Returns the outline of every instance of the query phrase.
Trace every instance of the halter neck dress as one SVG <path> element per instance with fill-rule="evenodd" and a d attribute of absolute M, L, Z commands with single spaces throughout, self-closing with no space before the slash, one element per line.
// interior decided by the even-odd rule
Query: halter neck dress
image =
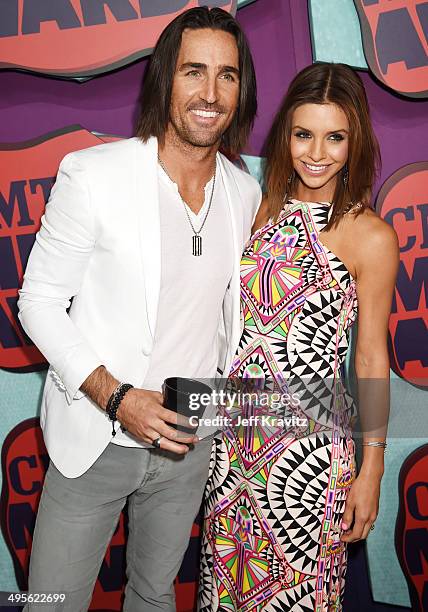
<path fill-rule="evenodd" d="M 349 345 L 349 333 L 357 313 L 355 281 L 343 262 L 321 242 L 320 233 L 327 225 L 331 208 L 329 203 L 288 200 L 276 221 L 270 221 L 252 236 L 244 251 L 241 262 L 241 303 L 243 326 L 241 339 L 230 374 L 230 380 L 265 380 L 270 391 L 242 401 L 229 412 L 231 423 L 214 440 L 205 497 L 199 596 L 199 611 L 280 612 L 341 611 L 347 551 L 340 539 L 342 532 L 340 525 L 347 494 L 355 476 L 354 443 L 351 436 L 353 405 L 342 383 L 342 371 Z"/>

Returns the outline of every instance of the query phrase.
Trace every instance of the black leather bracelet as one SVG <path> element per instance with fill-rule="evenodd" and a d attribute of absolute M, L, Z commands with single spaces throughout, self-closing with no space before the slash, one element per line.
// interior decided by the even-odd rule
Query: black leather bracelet
<path fill-rule="evenodd" d="M 128 391 L 133 388 L 133 385 L 126 383 L 121 383 L 112 394 L 107 403 L 106 412 L 110 421 L 112 421 L 112 436 L 114 437 L 116 434 L 114 423 L 117 419 L 116 415 L 119 408 L 121 402 Z"/>

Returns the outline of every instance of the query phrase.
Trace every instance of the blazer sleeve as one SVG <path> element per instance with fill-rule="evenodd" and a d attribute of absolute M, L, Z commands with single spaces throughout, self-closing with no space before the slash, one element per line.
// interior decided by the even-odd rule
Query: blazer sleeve
<path fill-rule="evenodd" d="M 33 248 L 30 254 L 18 300 L 19 318 L 25 331 L 46 358 L 62 381 L 68 403 L 82 395 L 78 390 L 90 373 L 103 363 L 68 315 L 67 310 L 70 306 L 72 297 L 78 294 L 89 261 L 95 245 L 94 218 L 84 168 L 73 152 L 64 158 L 60 165 L 56 182 L 52 189 Z"/>
<path fill-rule="evenodd" d="M 254 224 L 255 219 L 261 203 L 262 201 L 263 195 L 262 190 L 260 185 L 257 180 L 256 182 L 255 197 L 254 196 L 253 205 L 253 216 L 251 226 L 251 228 Z"/>

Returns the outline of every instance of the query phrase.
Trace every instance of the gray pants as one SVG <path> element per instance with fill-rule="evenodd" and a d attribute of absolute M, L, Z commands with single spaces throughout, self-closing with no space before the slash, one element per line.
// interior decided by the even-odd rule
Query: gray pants
<path fill-rule="evenodd" d="M 45 605 L 26 605 L 25 612 L 83 612 L 88 609 L 96 579 L 107 547 L 117 525 L 121 510 L 129 496 L 129 535 L 127 547 L 127 582 L 123 612 L 175 611 L 175 599 L 173 585 L 187 547 L 193 522 L 200 505 L 208 473 L 211 439 L 203 439 L 183 458 L 165 451 L 121 447 L 111 443 L 90 469 L 80 477 L 73 479 L 65 478 L 51 462 L 46 477 L 36 522 L 30 565 L 29 592 L 66 592 L 66 603 Z"/>

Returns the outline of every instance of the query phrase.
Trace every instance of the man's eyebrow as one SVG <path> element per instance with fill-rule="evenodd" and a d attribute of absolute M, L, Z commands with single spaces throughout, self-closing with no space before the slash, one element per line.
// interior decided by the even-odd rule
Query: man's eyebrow
<path fill-rule="evenodd" d="M 202 69 L 206 70 L 207 69 L 207 65 L 202 63 L 192 62 L 188 62 L 181 64 L 178 71 L 182 71 L 188 69 Z"/>
<path fill-rule="evenodd" d="M 225 72 L 230 72 L 236 74 L 238 77 L 240 73 L 239 69 L 233 66 L 226 65 L 222 65 L 221 67 L 220 65 L 220 71 Z"/>
<path fill-rule="evenodd" d="M 207 70 L 207 65 L 203 63 L 193 62 L 187 62 L 180 65 L 178 71 L 184 71 L 188 69 L 192 69 Z M 219 72 L 228 72 L 236 74 L 238 77 L 240 73 L 239 69 L 233 66 L 225 65 L 220 65 L 219 68 Z"/>

